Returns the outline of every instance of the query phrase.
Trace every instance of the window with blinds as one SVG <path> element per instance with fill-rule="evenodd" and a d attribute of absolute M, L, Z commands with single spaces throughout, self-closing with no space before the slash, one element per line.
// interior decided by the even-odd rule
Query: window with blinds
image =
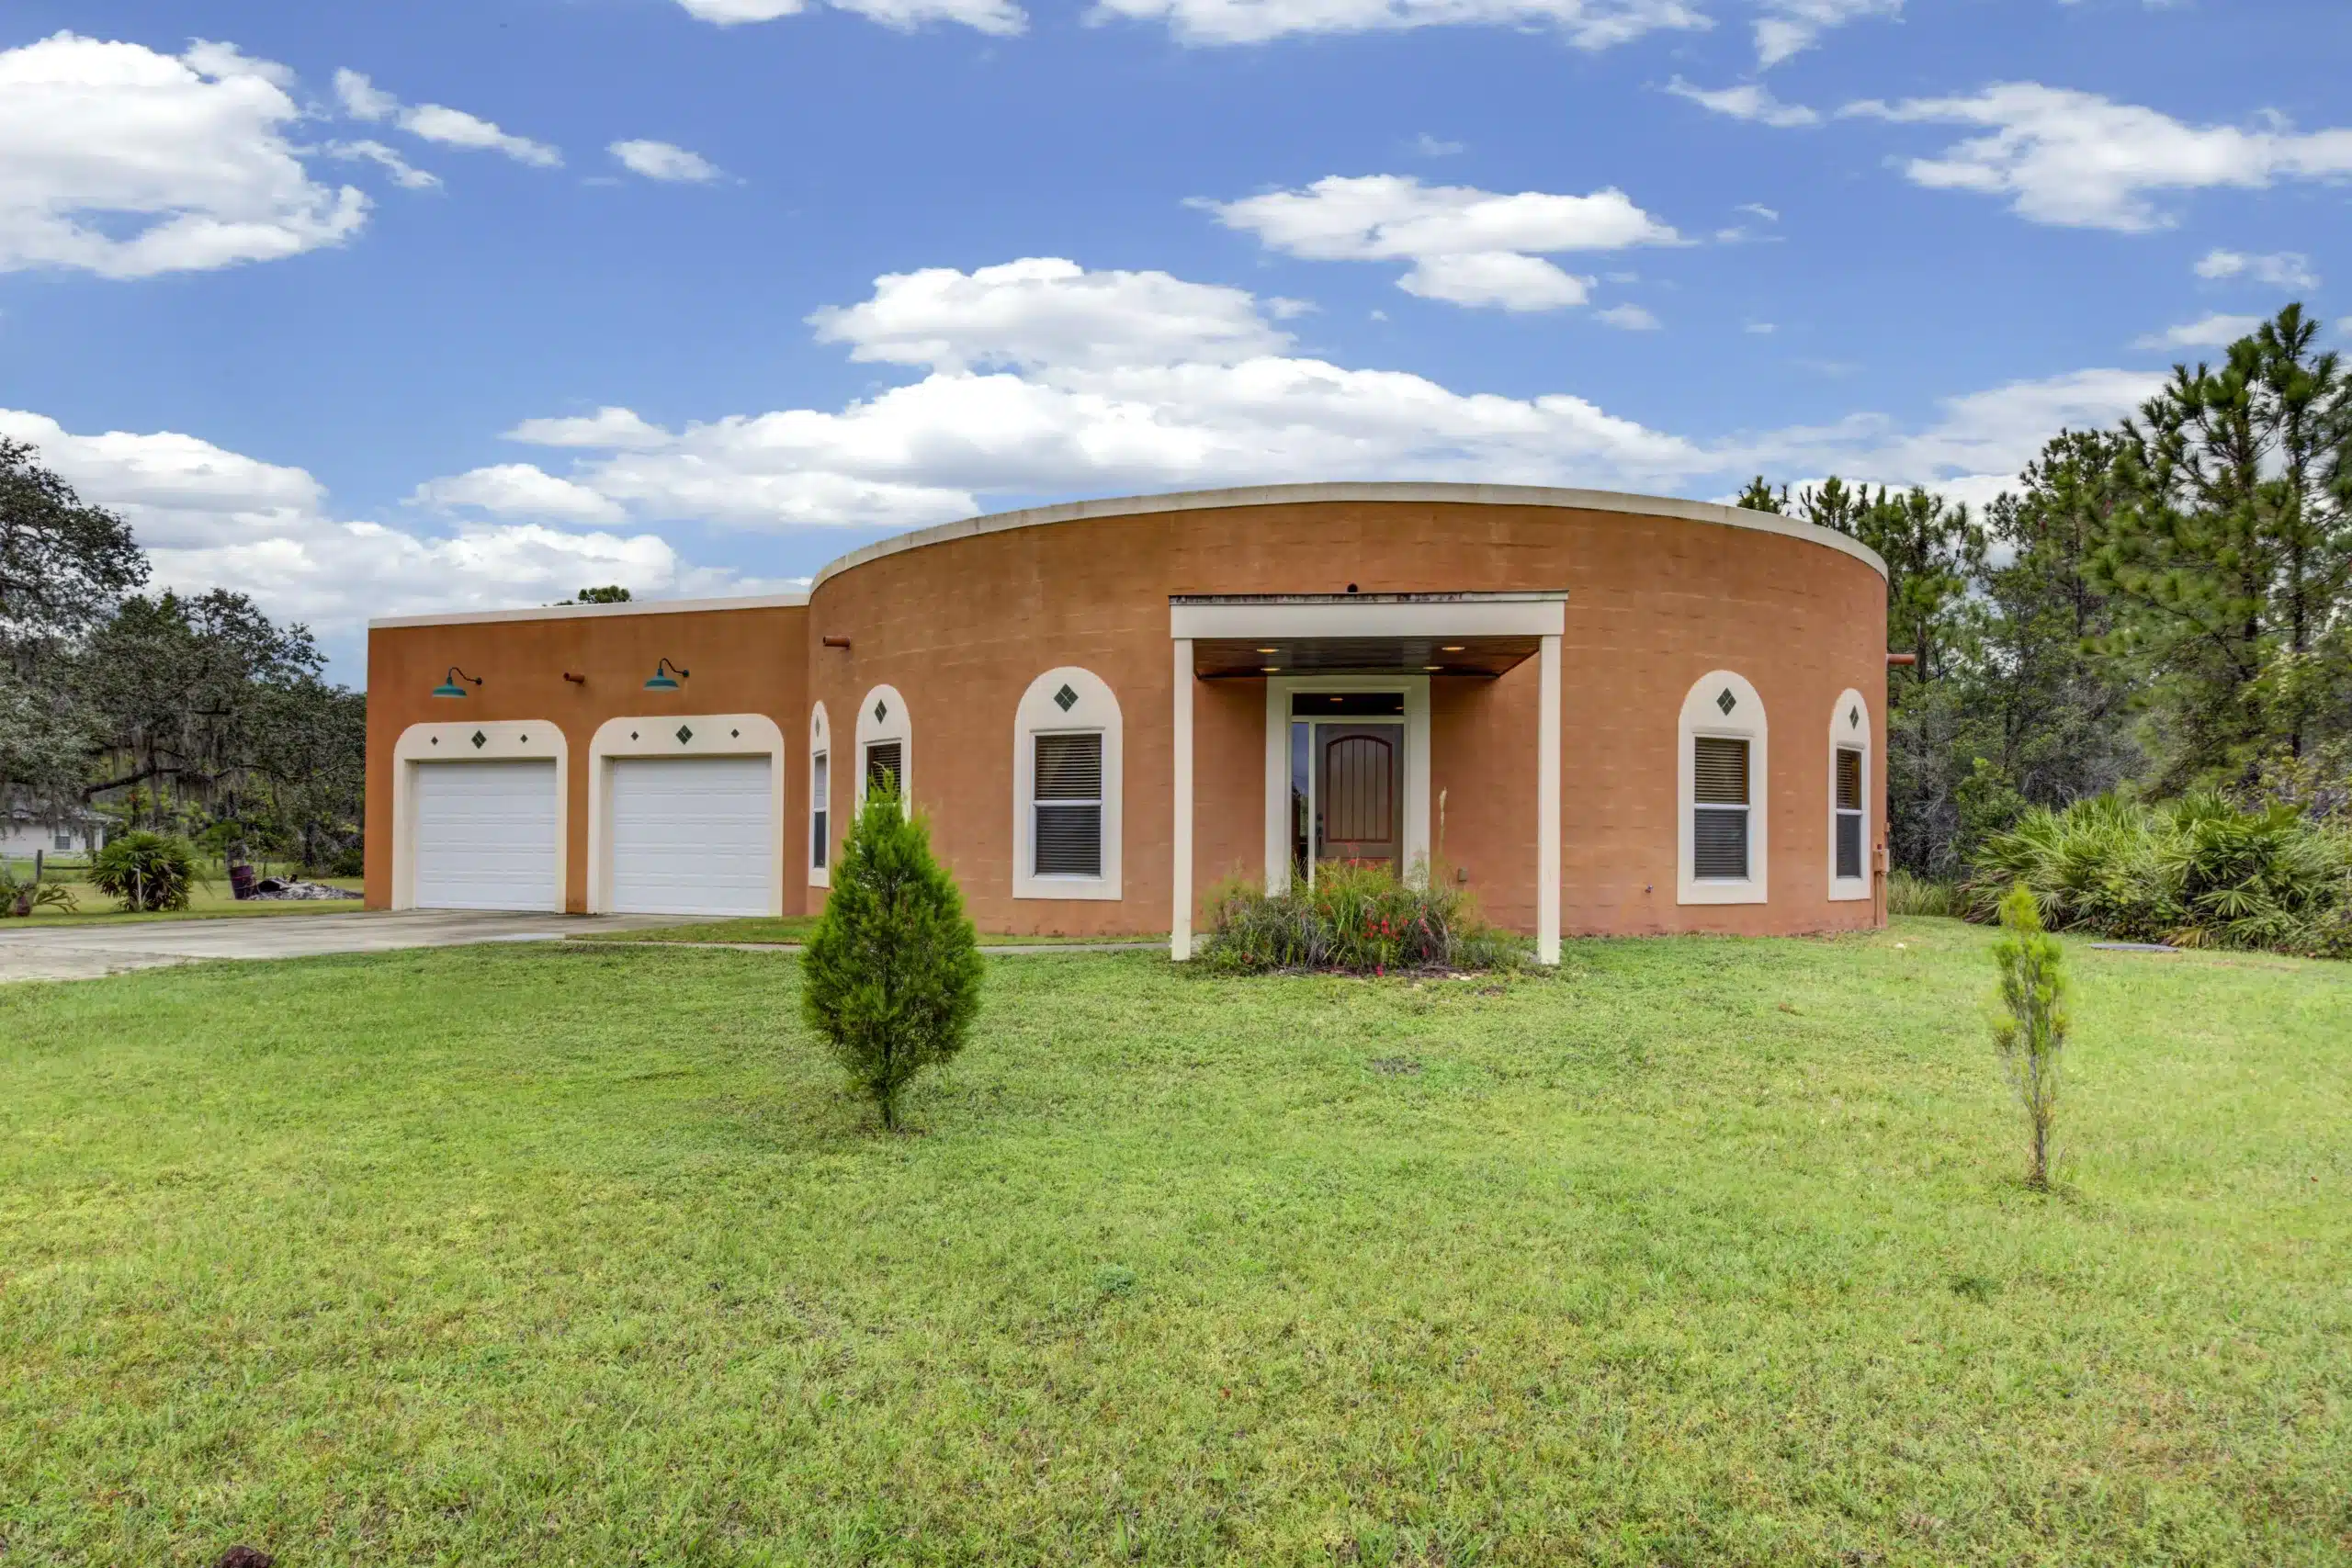
<path fill-rule="evenodd" d="M 1835 808 L 1836 818 L 1835 875 L 1839 879 L 1859 879 L 1864 876 L 1862 843 L 1864 836 L 1862 753 L 1859 750 L 1838 748 L 1835 753 Z"/>
<path fill-rule="evenodd" d="M 1102 736 L 1098 733 L 1080 734 L 1038 734 L 1035 736 L 1033 861 L 1035 875 L 1100 877 L 1102 874 Z"/>
<path fill-rule="evenodd" d="M 903 769 L 903 743 L 896 739 L 870 743 L 865 750 L 865 776 L 868 792 L 886 791 L 894 795 L 902 795 Z"/>
<path fill-rule="evenodd" d="M 1746 880 L 1749 877 L 1750 743 L 1747 739 L 1702 736 L 1694 738 L 1693 877 L 1703 880 Z"/>
<path fill-rule="evenodd" d="M 811 763 L 810 863 L 814 870 L 825 870 L 828 865 L 829 843 L 829 804 L 830 798 L 829 753 L 820 751 L 814 754 Z"/>

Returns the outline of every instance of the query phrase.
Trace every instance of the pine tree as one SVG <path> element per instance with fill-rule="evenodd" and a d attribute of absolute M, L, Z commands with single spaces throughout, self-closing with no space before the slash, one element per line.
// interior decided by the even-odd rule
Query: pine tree
<path fill-rule="evenodd" d="M 956 883 L 932 854 L 926 826 L 904 811 L 895 793 L 877 786 L 870 791 L 832 871 L 830 897 L 804 955 L 804 1014 L 861 1090 L 875 1101 L 886 1129 L 898 1128 L 899 1095 L 919 1072 L 960 1052 L 978 1012 L 983 964 Z"/>
<path fill-rule="evenodd" d="M 2328 693 L 2341 688 L 2347 659 L 2346 622 L 2352 615 L 2352 380 L 2336 353 L 2313 350 L 2320 324 L 2295 304 L 2231 347 L 2222 365 L 2176 366 L 2171 382 L 2123 427 L 2118 475 L 2126 498 L 2088 571 L 2094 584 L 2130 608 L 2126 641 L 2158 677 L 2157 704 L 2171 748 L 2163 785 L 2250 782 L 2268 753 L 2299 757 L 2346 722 Z"/>

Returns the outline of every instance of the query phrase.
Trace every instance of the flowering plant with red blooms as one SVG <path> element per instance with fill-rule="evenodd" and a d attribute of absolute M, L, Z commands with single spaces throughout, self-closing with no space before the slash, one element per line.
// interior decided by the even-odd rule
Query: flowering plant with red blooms
<path fill-rule="evenodd" d="M 1393 970 L 1415 973 L 1515 966 L 1523 957 L 1521 942 L 1481 922 L 1466 893 L 1417 866 L 1409 876 L 1399 877 L 1386 863 L 1333 862 L 1316 866 L 1310 889 L 1295 875 L 1291 888 L 1272 896 L 1249 884 L 1232 884 L 1215 893 L 1212 929 L 1196 956 L 1214 971 L 1327 970 L 1384 977 Z"/>

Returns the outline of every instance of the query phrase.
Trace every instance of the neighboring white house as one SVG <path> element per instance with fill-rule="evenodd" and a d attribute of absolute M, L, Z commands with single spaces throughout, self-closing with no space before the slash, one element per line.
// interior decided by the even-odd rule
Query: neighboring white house
<path fill-rule="evenodd" d="M 14 859 L 29 858 L 35 854 L 84 854 L 92 852 L 105 841 L 105 818 L 95 812 L 84 812 L 54 822 L 18 807 L 0 815 L 0 855 Z"/>

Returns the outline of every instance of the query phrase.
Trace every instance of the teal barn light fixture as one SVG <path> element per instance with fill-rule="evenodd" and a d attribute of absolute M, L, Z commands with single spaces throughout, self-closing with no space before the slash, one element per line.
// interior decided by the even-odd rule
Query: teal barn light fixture
<path fill-rule="evenodd" d="M 657 661 L 657 667 L 653 676 L 644 682 L 645 688 L 650 690 L 675 691 L 680 689 L 679 680 L 672 677 L 685 678 L 690 677 L 690 671 L 676 666 L 665 657 Z"/>
<path fill-rule="evenodd" d="M 453 665 L 448 670 L 442 683 L 435 687 L 431 694 L 435 698 L 465 698 L 469 694 L 458 682 L 467 682 L 478 687 L 483 683 L 480 678 L 466 675 L 459 668 Z"/>

